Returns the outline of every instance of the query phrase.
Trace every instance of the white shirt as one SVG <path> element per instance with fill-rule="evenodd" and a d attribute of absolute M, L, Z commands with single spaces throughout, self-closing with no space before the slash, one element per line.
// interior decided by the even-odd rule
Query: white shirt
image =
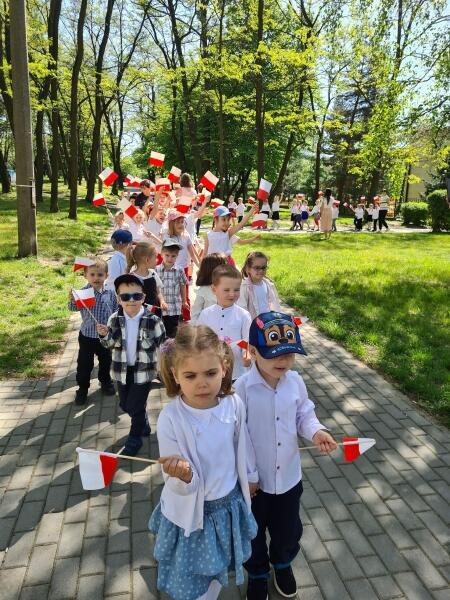
<path fill-rule="evenodd" d="M 184 269 L 188 267 L 191 263 L 191 257 L 188 251 L 188 247 L 192 246 L 192 241 L 188 233 L 186 231 L 183 235 L 179 236 L 169 236 L 168 234 L 164 237 L 171 237 L 177 241 L 183 247 L 180 250 L 176 260 L 175 265 Z"/>
<path fill-rule="evenodd" d="M 280 206 L 280 202 L 278 201 L 273 201 L 272 206 L 272 212 L 279 211 Z"/>
<path fill-rule="evenodd" d="M 118 277 L 126 272 L 126 265 L 127 267 L 126 256 L 122 252 L 115 250 L 108 263 L 108 277 L 105 283 L 105 288 L 115 291 L 114 281 Z"/>
<path fill-rule="evenodd" d="M 208 255 L 214 253 L 223 253 L 227 256 L 230 256 L 232 252 L 232 241 L 229 236 L 228 232 L 217 231 L 210 231 L 207 233 L 208 245 Z"/>
<path fill-rule="evenodd" d="M 333 207 L 332 210 L 332 219 L 337 219 L 339 215 L 339 207 Z"/>
<path fill-rule="evenodd" d="M 212 291 L 211 286 L 206 285 L 197 287 L 195 291 L 195 300 L 191 308 L 191 320 L 193 324 L 195 324 L 200 314 L 204 309 L 214 305 L 217 303 L 216 297 Z"/>
<path fill-rule="evenodd" d="M 270 206 L 268 202 L 267 201 L 263 201 L 263 203 L 261 207 L 261 212 L 270 212 Z"/>
<path fill-rule="evenodd" d="M 264 280 L 259 284 L 253 284 L 253 289 L 255 293 L 257 300 L 259 311 L 261 313 L 270 311 L 269 300 L 268 288 L 267 284 Z"/>
<path fill-rule="evenodd" d="M 372 217 L 374 220 L 379 218 L 379 207 L 374 207 L 372 213 Z"/>
<path fill-rule="evenodd" d="M 252 446 L 249 450 L 249 472 L 253 471 L 252 460 L 256 461 L 256 466 L 260 487 L 264 492 L 272 494 L 282 494 L 293 488 L 301 479 L 301 467 L 297 433 L 310 440 L 318 430 L 325 429 L 318 420 L 315 414 L 313 402 L 309 399 L 306 387 L 303 380 L 297 372 L 290 370 L 279 380 L 276 389 L 271 388 L 259 373 L 256 364 L 235 383 L 236 392 L 243 401 L 247 411 L 247 427 Z M 254 460 L 252 457 L 252 447 L 254 452 Z M 256 481 L 252 475 L 251 480 Z"/>
<path fill-rule="evenodd" d="M 355 218 L 358 219 L 362 219 L 364 216 L 364 209 L 362 208 L 356 208 L 355 211 Z"/>
<path fill-rule="evenodd" d="M 236 215 L 239 216 L 244 216 L 245 211 L 245 207 L 244 203 L 238 203 L 236 209 Z"/>
<path fill-rule="evenodd" d="M 311 215 L 312 215 L 316 214 L 320 212 L 320 205 L 314 205 L 311 211 Z"/>
<path fill-rule="evenodd" d="M 236 202 L 234 201 L 228 203 L 228 209 L 233 210 L 231 209 L 235 210 L 237 207 L 238 206 Z"/>
<path fill-rule="evenodd" d="M 131 317 L 124 311 L 125 320 L 126 338 L 126 344 L 127 366 L 134 366 L 136 361 L 136 354 L 138 333 L 140 320 L 144 312 L 144 308 L 142 306 L 140 310 L 135 317 Z"/>
<path fill-rule="evenodd" d="M 234 443 L 235 417 L 234 409 L 231 403 L 220 401 L 218 405 L 208 409 L 193 408 L 182 401 L 182 407 L 192 427 L 196 440 L 196 446 L 198 457 L 202 466 L 202 470 L 204 481 L 204 500 L 213 500 L 224 497 L 234 489 L 237 481 L 237 475 L 236 462 L 234 454 Z M 220 447 L 220 452 L 216 451 Z"/>
<path fill-rule="evenodd" d="M 235 304 L 230 307 L 223 308 L 217 304 L 203 310 L 200 314 L 197 320 L 197 324 L 201 324 L 209 326 L 219 337 L 229 337 L 234 343 L 242 339 L 248 341 L 249 330 L 251 322 L 251 317 L 247 310 Z M 233 380 L 237 378 L 247 370 L 242 363 L 242 350 L 235 344 L 231 344 L 231 348 L 234 356 L 234 364 L 232 376 Z"/>
<path fill-rule="evenodd" d="M 196 222 L 198 219 L 197 213 L 194 211 L 190 211 L 185 217 L 185 224 L 186 230 L 190 237 L 193 242 L 196 238 Z"/>
<path fill-rule="evenodd" d="M 161 240 L 162 238 L 162 233 L 163 223 L 159 223 L 156 219 L 148 219 L 146 223 L 146 229 L 152 233 Z M 161 251 L 161 245 L 157 243 L 154 239 L 150 237 L 151 238 L 147 238 L 149 242 L 151 242 L 155 247 L 158 253 L 162 252 Z"/>
<path fill-rule="evenodd" d="M 295 214 L 294 215 L 299 213 L 299 209 L 298 205 L 292 205 L 291 210 L 291 214 Z"/>

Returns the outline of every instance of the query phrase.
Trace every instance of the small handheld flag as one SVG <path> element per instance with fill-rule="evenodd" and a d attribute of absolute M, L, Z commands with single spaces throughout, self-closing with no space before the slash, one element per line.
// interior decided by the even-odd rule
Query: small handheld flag
<path fill-rule="evenodd" d="M 257 193 L 257 198 L 264 201 L 268 199 L 272 185 L 272 183 L 268 181 L 263 178 L 261 178 L 259 186 Z"/>
<path fill-rule="evenodd" d="M 257 204 L 256 203 L 256 199 L 254 197 L 250 196 L 248 199 L 248 203 L 251 205 Z"/>
<path fill-rule="evenodd" d="M 167 177 L 171 182 L 175 183 L 179 183 L 180 178 L 181 174 L 181 169 L 173 165 Z"/>
<path fill-rule="evenodd" d="M 112 454 L 91 450 L 87 450 L 80 448 L 76 448 L 79 458 L 79 466 L 82 485 L 84 490 L 97 490 L 102 489 L 110 484 L 114 477 L 118 464 L 118 458 Z"/>
<path fill-rule="evenodd" d="M 99 175 L 99 177 L 102 181 L 104 185 L 108 187 L 113 185 L 113 183 L 117 180 L 118 176 L 118 175 L 113 169 L 109 168 L 105 168 Z"/>
<path fill-rule="evenodd" d="M 309 320 L 308 317 L 304 316 L 294 316 L 293 319 L 294 323 L 299 327 L 304 324 Z"/>
<path fill-rule="evenodd" d="M 221 200 L 217 198 L 215 198 L 211 200 L 210 205 L 213 208 L 217 208 L 224 205 L 224 201 Z"/>
<path fill-rule="evenodd" d="M 156 191 L 160 190 L 165 191 L 170 191 L 171 187 L 171 183 L 169 179 L 170 178 L 164 178 L 160 177 L 162 178 L 156 178 L 155 183 L 155 189 Z"/>
<path fill-rule="evenodd" d="M 138 209 L 125 198 L 123 198 L 118 204 L 118 206 L 128 217 L 132 219 L 137 213 L 138 215 Z"/>
<path fill-rule="evenodd" d="M 344 457 L 346 462 L 351 462 L 355 460 L 362 454 L 375 445 L 376 442 L 375 439 L 369 438 L 365 438 L 343 437 L 343 444 Z"/>
<path fill-rule="evenodd" d="M 162 167 L 164 163 L 164 161 L 165 155 L 161 153 L 155 151 L 151 151 L 151 155 L 148 159 L 148 163 L 154 166 L 158 167 Z"/>
<path fill-rule="evenodd" d="M 242 339 L 238 341 L 237 340 L 236 344 L 238 347 L 244 350 L 248 349 L 248 343 L 246 340 Z"/>
<path fill-rule="evenodd" d="M 94 288 L 90 287 L 85 289 L 78 290 L 72 289 L 75 301 L 76 306 L 78 309 L 87 308 L 92 308 L 96 303 Z"/>
<path fill-rule="evenodd" d="M 207 171 L 201 179 L 199 182 L 211 192 L 214 190 L 218 182 L 219 178 L 214 175 L 209 171 Z"/>
<path fill-rule="evenodd" d="M 93 205 L 95 206 L 99 206 L 106 205 L 106 200 L 102 193 L 99 193 L 95 195 L 93 199 Z"/>
<path fill-rule="evenodd" d="M 178 200 L 178 202 L 176 206 L 176 210 L 181 213 L 185 214 L 190 210 L 192 203 L 192 199 L 189 197 L 185 196 L 181 196 Z"/>
<path fill-rule="evenodd" d="M 76 257 L 74 261 L 73 271 L 75 272 L 76 271 L 95 264 L 95 261 L 91 259 L 87 258 L 80 257 Z"/>
<path fill-rule="evenodd" d="M 267 214 L 263 213 L 257 213 L 253 218 L 251 226 L 253 227 L 251 228 L 258 228 L 258 227 L 262 228 L 266 228 L 267 226 L 268 217 Z"/>

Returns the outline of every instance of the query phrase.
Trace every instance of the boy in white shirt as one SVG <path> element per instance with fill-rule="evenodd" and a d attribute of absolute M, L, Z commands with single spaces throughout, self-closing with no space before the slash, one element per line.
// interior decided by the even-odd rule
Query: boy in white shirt
<path fill-rule="evenodd" d="M 252 541 L 252 556 L 244 565 L 250 575 L 246 600 L 267 600 L 270 563 L 274 566 L 274 586 L 284 598 L 296 597 L 297 585 L 290 565 L 299 551 L 299 542 L 303 529 L 299 514 L 302 490 L 300 456 L 298 449 L 298 434 L 312 441 L 321 450 L 327 452 L 336 449 L 336 443 L 318 420 L 301 375 L 292 370 L 296 354 L 306 354 L 301 342 L 299 331 L 291 316 L 273 311 L 258 315 L 252 322 L 249 333 L 249 351 L 254 362 L 250 370 L 237 380 L 235 390 L 246 406 L 249 436 L 248 459 L 249 480 L 252 497 L 252 512 L 258 524 L 258 534 Z M 269 553 L 266 542 L 266 532 L 267 528 L 271 537 Z"/>
<path fill-rule="evenodd" d="M 230 265 L 220 265 L 213 270 L 211 288 L 216 297 L 218 303 L 203 310 L 197 320 L 197 325 L 207 325 L 221 338 L 229 338 L 234 357 L 234 364 L 232 377 L 233 381 L 245 372 L 246 368 L 250 366 L 251 362 L 246 350 L 240 348 L 236 342 L 243 340 L 247 341 L 251 319 L 249 312 L 236 304 L 239 297 L 242 278 L 241 273 L 234 267 Z"/>

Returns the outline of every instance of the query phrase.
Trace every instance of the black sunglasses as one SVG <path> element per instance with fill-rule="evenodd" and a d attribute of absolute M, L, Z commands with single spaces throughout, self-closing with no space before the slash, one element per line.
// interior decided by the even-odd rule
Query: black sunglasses
<path fill-rule="evenodd" d="M 146 295 L 142 292 L 137 292 L 133 293 L 123 293 L 119 294 L 119 298 L 123 301 L 126 302 L 132 300 L 137 301 L 142 300 L 145 296 Z"/>

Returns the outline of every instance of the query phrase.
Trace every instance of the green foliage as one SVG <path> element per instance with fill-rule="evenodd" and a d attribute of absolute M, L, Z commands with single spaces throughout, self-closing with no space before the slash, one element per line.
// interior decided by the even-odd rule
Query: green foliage
<path fill-rule="evenodd" d="M 425 225 L 428 219 L 429 214 L 428 205 L 426 202 L 407 202 L 402 205 L 401 210 L 402 220 L 404 225 L 413 225 L 418 226 Z"/>
<path fill-rule="evenodd" d="M 432 226 L 432 231 L 437 232 L 443 230 L 450 231 L 450 207 L 447 196 L 447 190 L 441 190 L 436 190 L 427 195 L 427 199 Z"/>

